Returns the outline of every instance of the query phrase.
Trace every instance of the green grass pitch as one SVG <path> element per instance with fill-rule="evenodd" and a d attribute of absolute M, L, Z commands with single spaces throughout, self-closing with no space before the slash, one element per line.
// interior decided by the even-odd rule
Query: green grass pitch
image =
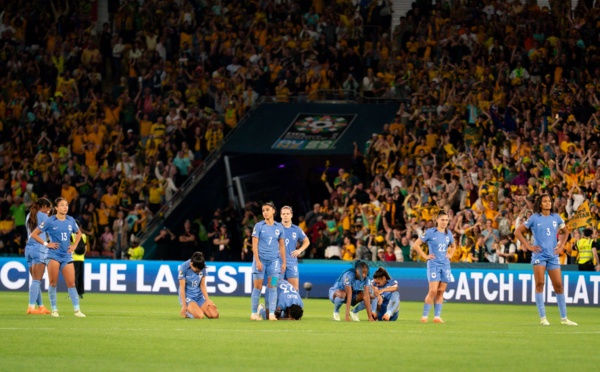
<path fill-rule="evenodd" d="M 358 324 L 331 321 L 332 305 L 325 299 L 307 299 L 305 305 L 305 316 L 301 321 L 253 322 L 249 320 L 250 298 L 230 297 L 211 297 L 220 309 L 221 318 L 217 320 L 193 320 L 180 318 L 177 296 L 88 293 L 80 305 L 87 318 L 77 318 L 72 315 L 72 308 L 65 292 L 59 292 L 58 299 L 61 318 L 25 314 L 28 295 L 24 292 L 2 292 L 0 296 L 0 371 L 48 370 L 53 371 L 182 371 L 186 370 L 209 371 L 217 370 L 340 371 L 344 369 L 484 371 L 495 370 L 565 370 L 584 371 L 597 370 L 597 344 L 600 334 L 600 312 L 597 307 L 569 307 L 569 317 L 579 323 L 578 327 L 560 326 L 557 305 L 547 305 L 549 327 L 539 326 L 536 306 L 446 303 L 442 312 L 447 324 L 419 323 L 422 303 L 402 302 L 398 321 L 389 323 L 368 323 L 364 311 Z"/>

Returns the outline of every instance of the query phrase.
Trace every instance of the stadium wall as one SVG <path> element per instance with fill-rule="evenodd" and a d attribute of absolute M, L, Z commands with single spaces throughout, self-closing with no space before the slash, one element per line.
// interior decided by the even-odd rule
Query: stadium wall
<path fill-rule="evenodd" d="M 89 293 L 103 293 L 176 294 L 178 285 L 177 280 L 179 262 L 167 261 L 130 261 L 108 260 L 87 260 L 85 264 L 85 290 Z M 461 267 L 451 269 L 455 281 L 449 284 L 445 297 L 447 301 L 488 303 L 534 304 L 534 291 L 533 274 L 528 265 L 496 265 L 494 269 Z M 250 263 L 210 263 L 207 269 L 207 287 L 209 294 L 217 296 L 249 296 L 252 289 L 252 276 Z M 302 287 L 301 294 L 313 298 L 327 298 L 328 290 L 343 270 L 352 266 L 346 262 L 321 262 L 298 264 L 301 275 L 301 287 L 308 281 L 313 285 L 309 294 Z M 563 271 L 564 284 L 567 303 L 574 305 L 589 306 L 599 306 L 600 274 L 571 271 Z M 388 271 L 393 278 L 398 280 L 402 300 L 422 301 L 427 291 L 426 268 L 412 265 L 387 267 Z M 22 258 L 0 258 L 0 291 L 28 291 L 29 279 L 26 260 Z M 551 285 L 546 285 L 545 298 L 548 303 L 556 303 L 556 298 Z M 41 282 L 44 290 L 48 288 L 47 277 Z M 64 283 L 60 279 L 59 289 L 65 290 Z M 374 271 L 375 263 L 370 271 Z"/>

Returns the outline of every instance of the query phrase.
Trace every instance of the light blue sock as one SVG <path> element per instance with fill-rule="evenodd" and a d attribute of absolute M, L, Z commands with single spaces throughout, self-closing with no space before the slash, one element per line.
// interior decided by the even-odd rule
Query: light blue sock
<path fill-rule="evenodd" d="M 262 318 L 266 320 L 267 319 L 267 315 L 265 310 L 266 309 L 262 308 L 259 313 L 259 314 L 261 317 Z"/>
<path fill-rule="evenodd" d="M 424 305 L 423 312 L 422 316 L 424 317 L 428 317 L 429 311 L 430 313 L 431 305 L 426 303 Z"/>
<path fill-rule="evenodd" d="M 32 280 L 29 290 L 29 303 L 30 307 L 35 305 L 37 301 L 36 301 L 40 294 L 40 281 L 38 280 Z"/>
<path fill-rule="evenodd" d="M 269 310 L 270 314 L 274 314 L 276 309 L 277 303 L 277 288 L 275 287 L 271 287 L 273 288 L 268 287 L 266 292 L 269 292 L 269 297 L 268 301 L 269 305 Z"/>
<path fill-rule="evenodd" d="M 535 296 L 535 300 L 540 317 L 540 318 L 544 318 L 546 317 L 545 306 L 544 302 L 543 293 L 537 293 L 536 291 Z"/>
<path fill-rule="evenodd" d="M 400 296 L 398 292 L 394 292 L 391 296 L 387 306 L 386 313 L 390 316 L 399 311 L 400 300 Z"/>
<path fill-rule="evenodd" d="M 36 301 L 36 302 L 39 307 L 43 306 L 43 304 L 41 292 L 41 284 L 39 289 L 38 287 L 38 295 Z"/>
<path fill-rule="evenodd" d="M 557 294 L 556 296 L 560 314 L 561 319 L 567 318 L 567 313 L 566 302 L 564 294 Z"/>
<path fill-rule="evenodd" d="M 336 297 L 334 300 L 334 313 L 339 313 L 339 310 L 344 303 L 345 303 L 345 299 L 341 299 L 343 298 Z"/>
<path fill-rule="evenodd" d="M 194 319 L 194 317 L 190 312 L 186 312 L 186 314 L 187 318 Z"/>
<path fill-rule="evenodd" d="M 77 291 L 75 287 L 70 287 L 72 288 L 68 288 L 68 293 L 72 303 L 74 311 L 78 311 L 80 310 L 79 301 L 79 297 Z"/>
<path fill-rule="evenodd" d="M 57 288 L 52 286 L 50 286 L 48 290 L 49 297 L 52 311 L 57 311 Z"/>
<path fill-rule="evenodd" d="M 251 295 L 251 310 L 253 314 L 257 313 L 257 310 L 260 298 L 261 290 L 259 289 L 253 288 Z"/>
<path fill-rule="evenodd" d="M 441 315 L 442 305 L 444 304 L 440 303 L 435 303 L 434 306 L 434 316 L 436 317 L 440 317 Z"/>
<path fill-rule="evenodd" d="M 371 300 L 371 312 L 373 313 L 377 313 L 377 304 L 378 300 L 379 299 L 375 298 Z"/>
<path fill-rule="evenodd" d="M 366 306 L 364 302 L 365 301 L 361 301 L 351 310 L 352 312 L 357 313 L 365 309 L 366 307 Z"/>

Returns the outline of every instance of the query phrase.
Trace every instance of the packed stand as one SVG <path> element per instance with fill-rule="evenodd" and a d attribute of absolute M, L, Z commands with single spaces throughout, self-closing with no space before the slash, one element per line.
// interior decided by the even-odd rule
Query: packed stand
<path fill-rule="evenodd" d="M 448 212 L 458 246 L 453 262 L 484 262 L 491 263 L 530 262 L 530 252 L 523 249 L 513 234 L 515 227 L 531 215 L 534 198 L 542 193 L 551 193 L 557 211 L 573 230 L 565 251 L 560 258 L 561 263 L 583 263 L 577 248 L 596 240 L 600 198 L 600 183 L 596 169 L 600 162 L 598 143 L 600 128 L 600 40 L 599 35 L 600 9 L 599 2 L 581 1 L 572 14 L 553 1 L 551 11 L 538 7 L 535 2 L 466 1 L 462 2 L 440 2 L 433 6 L 414 6 L 393 32 L 391 42 L 386 41 L 383 34 L 371 45 L 368 40 L 360 45 L 355 70 L 342 70 L 346 77 L 359 71 L 363 96 L 401 99 L 396 118 L 362 146 L 356 145 L 351 171 L 341 169 L 333 181 L 327 174 L 323 180 L 332 197 L 314 204 L 314 209 L 294 221 L 305 230 L 312 243 L 304 258 L 368 259 L 386 261 L 408 261 L 419 260 L 411 245 L 425 229 L 434 225 L 433 219 L 441 208 Z M 329 61 L 316 61 L 326 70 Z M 349 44 L 344 56 L 354 54 Z M 320 41 L 328 39 L 323 31 Z"/>

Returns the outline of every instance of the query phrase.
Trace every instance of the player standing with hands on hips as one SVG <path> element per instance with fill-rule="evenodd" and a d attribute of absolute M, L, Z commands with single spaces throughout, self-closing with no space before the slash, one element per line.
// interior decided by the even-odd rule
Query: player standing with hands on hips
<path fill-rule="evenodd" d="M 264 220 L 255 224 L 252 234 L 252 248 L 254 257 L 252 265 L 253 281 L 253 288 L 251 296 L 251 320 L 263 320 L 258 313 L 258 308 L 263 282 L 266 276 L 267 281 L 269 320 L 277 320 L 275 313 L 277 301 L 277 282 L 280 275 L 286 272 L 286 253 L 284 239 L 284 228 L 281 223 L 274 221 L 274 216 L 276 211 L 275 204 L 268 202 L 262 205 L 262 213 Z"/>
<path fill-rule="evenodd" d="M 298 292 L 299 286 L 298 256 L 308 248 L 310 244 L 310 242 L 303 230 L 292 223 L 292 217 L 293 215 L 292 208 L 288 206 L 283 206 L 280 211 L 281 221 L 284 228 L 286 252 L 286 271 L 282 273 L 282 278 L 286 279 Z M 298 249 L 298 242 L 302 244 Z"/>
<path fill-rule="evenodd" d="M 558 257 L 562 252 L 569 235 L 569 231 L 559 214 L 554 212 L 552 198 L 547 194 L 538 196 L 534 206 L 533 213 L 529 219 L 515 229 L 515 235 L 525 248 L 532 252 L 532 263 L 534 272 L 535 288 L 535 299 L 540 317 L 540 324 L 545 326 L 550 325 L 546 317 L 544 298 L 545 273 L 547 271 L 555 292 L 561 318 L 561 325 L 577 326 L 577 323 L 570 321 L 567 317 L 566 303 L 562 281 L 562 275 Z M 534 245 L 532 246 L 522 234 L 528 229 L 533 233 Z M 559 242 L 557 237 L 558 233 L 562 234 Z"/>
<path fill-rule="evenodd" d="M 450 269 L 450 259 L 453 255 L 456 248 L 454 239 L 452 233 L 447 227 L 449 223 L 449 218 L 445 211 L 440 211 L 437 216 L 436 221 L 436 227 L 430 228 L 414 243 L 413 248 L 423 259 L 427 260 L 427 271 L 429 286 L 429 291 L 425 298 L 424 308 L 421 320 L 424 324 L 428 321 L 428 317 L 432 304 L 434 307 L 434 323 L 444 323 L 441 317 L 441 313 L 443 302 L 443 295 L 446 289 L 448 282 L 453 281 Z M 424 243 L 428 244 L 429 254 L 426 256 L 420 246 Z"/>
<path fill-rule="evenodd" d="M 62 272 L 74 310 L 75 317 L 86 317 L 80 310 L 79 303 L 79 297 L 75 287 L 75 272 L 72 258 L 72 254 L 76 248 L 81 238 L 81 232 L 77 224 L 73 218 L 67 214 L 69 207 L 66 199 L 60 197 L 55 200 L 56 215 L 50 217 L 39 225 L 31 234 L 31 238 L 49 248 L 48 253 L 48 263 L 47 268 L 49 280 L 49 294 L 52 310 L 51 316 L 55 317 L 59 317 L 57 306 L 57 286 L 59 271 Z M 44 231 L 50 238 L 50 243 L 43 240 L 39 235 Z M 73 243 L 71 245 L 71 234 L 76 233 Z"/>

